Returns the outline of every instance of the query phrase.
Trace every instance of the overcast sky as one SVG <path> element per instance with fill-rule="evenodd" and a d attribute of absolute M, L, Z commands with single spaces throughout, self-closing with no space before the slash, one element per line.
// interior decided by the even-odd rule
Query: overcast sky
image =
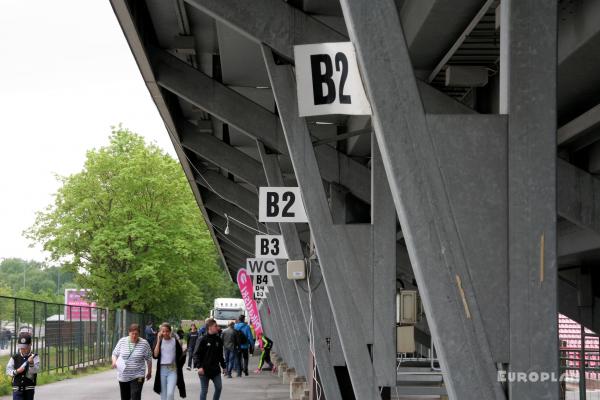
<path fill-rule="evenodd" d="M 174 155 L 173 147 L 155 106 L 151 99 L 108 0 L 0 0 L 0 257 L 19 257 L 43 261 L 45 255 L 39 247 L 29 248 L 29 243 L 22 235 L 22 231 L 34 222 L 35 212 L 50 204 L 58 186 L 54 174 L 67 175 L 79 171 L 83 165 L 86 150 L 107 144 L 110 127 L 119 123 L 143 136 Z"/>

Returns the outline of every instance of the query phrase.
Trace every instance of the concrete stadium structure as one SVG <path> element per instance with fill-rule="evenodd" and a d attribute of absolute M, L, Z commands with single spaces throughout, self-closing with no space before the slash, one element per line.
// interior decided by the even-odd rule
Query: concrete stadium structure
<path fill-rule="evenodd" d="M 282 233 L 290 259 L 309 259 L 310 281 L 291 281 L 280 275 L 260 311 L 267 333 L 274 338 L 280 357 L 301 376 L 311 380 L 314 361 L 327 400 L 375 398 L 436 392 L 432 389 L 401 385 L 396 362 L 396 290 L 417 288 L 426 317 L 415 327 L 415 340 L 427 349 L 434 343 L 444 379 L 438 393 L 453 399 L 560 399 L 560 385 L 557 381 L 498 380 L 499 372 L 559 374 L 558 311 L 596 331 L 600 328 L 599 283 L 595 267 L 600 261 L 600 182 L 596 176 L 600 171 L 600 2 L 594 0 L 192 0 L 110 0 L 148 88 L 160 112 L 223 261 L 233 280 L 253 252 L 256 232 Z M 302 43 L 352 42 L 372 112 L 371 116 L 298 117 L 293 47 Z M 309 224 L 264 224 L 257 221 L 259 186 L 298 186 L 302 193 Z"/>

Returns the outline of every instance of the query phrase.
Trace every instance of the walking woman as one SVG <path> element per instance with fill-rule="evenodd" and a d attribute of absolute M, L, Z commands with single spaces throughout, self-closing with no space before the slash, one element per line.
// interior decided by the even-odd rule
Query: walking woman
<path fill-rule="evenodd" d="M 149 345 L 147 341 L 140 337 L 140 326 L 136 324 L 129 325 L 129 335 L 120 339 L 112 353 L 112 368 L 117 368 L 120 390 L 121 400 L 141 400 L 141 396 L 144 379 L 150 380 L 152 376 L 152 353 Z"/>
<path fill-rule="evenodd" d="M 175 387 L 177 386 L 181 398 L 186 398 L 186 390 L 183 375 L 183 368 L 185 361 L 185 356 L 180 342 L 173 336 L 171 325 L 165 322 L 160 327 L 154 351 L 154 356 L 157 360 L 157 370 L 154 385 L 154 391 L 161 395 L 161 400 L 174 400 Z"/>

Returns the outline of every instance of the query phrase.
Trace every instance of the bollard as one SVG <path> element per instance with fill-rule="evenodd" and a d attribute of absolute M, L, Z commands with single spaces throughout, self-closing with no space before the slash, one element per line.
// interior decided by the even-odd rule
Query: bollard
<path fill-rule="evenodd" d="M 305 394 L 306 387 L 307 383 L 305 378 L 302 376 L 296 376 L 290 379 L 290 400 L 302 400 Z"/>
<path fill-rule="evenodd" d="M 287 364 L 282 362 L 278 368 L 278 377 L 283 377 L 286 372 L 287 368 Z"/>
<path fill-rule="evenodd" d="M 293 378 L 294 379 L 296 377 L 296 373 L 295 368 L 288 368 L 284 374 L 283 375 L 283 384 L 290 384 Z"/>

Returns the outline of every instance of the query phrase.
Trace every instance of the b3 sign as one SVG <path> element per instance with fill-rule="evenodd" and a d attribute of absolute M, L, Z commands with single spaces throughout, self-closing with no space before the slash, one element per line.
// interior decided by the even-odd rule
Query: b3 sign
<path fill-rule="evenodd" d="M 299 115 L 304 116 L 335 114 L 370 115 L 372 110 L 366 96 L 358 68 L 354 46 L 351 42 L 341 42 L 339 43 L 326 43 L 294 46 Z"/>
<path fill-rule="evenodd" d="M 308 222 L 300 190 L 298 187 L 259 187 L 259 222 Z"/>
<path fill-rule="evenodd" d="M 282 235 L 257 235 L 255 238 L 255 257 L 258 258 L 283 259 L 287 259 L 288 257 Z"/>

